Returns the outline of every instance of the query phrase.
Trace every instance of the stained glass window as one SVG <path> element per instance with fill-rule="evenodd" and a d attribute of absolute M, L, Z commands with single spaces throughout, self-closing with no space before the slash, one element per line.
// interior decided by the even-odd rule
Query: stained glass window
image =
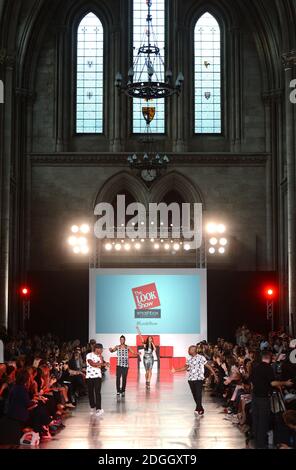
<path fill-rule="evenodd" d="M 98 17 L 93 13 L 88 13 L 82 20 L 79 25 L 77 35 L 77 62 L 76 115 L 76 132 L 80 134 L 89 133 L 103 133 L 103 48 L 104 34 L 102 24 Z"/>
<path fill-rule="evenodd" d="M 200 134 L 205 133 L 220 134 L 222 129 L 221 116 L 221 32 L 220 27 L 216 19 L 209 13 L 204 13 L 196 23 L 194 35 L 195 55 L 194 90 L 195 88 L 195 133 Z"/>
<path fill-rule="evenodd" d="M 145 34 L 147 23 L 147 5 L 146 0 L 133 0 L 133 55 L 134 61 L 137 57 L 139 47 L 146 43 L 147 37 Z M 151 11 L 153 20 L 152 23 L 154 34 L 152 38 L 153 46 L 155 43 L 155 39 L 160 49 L 160 53 L 163 59 L 165 58 L 165 0 L 153 0 Z M 165 99 L 159 99 L 149 103 L 156 108 L 155 118 L 150 125 L 151 133 L 165 133 Z M 142 115 L 142 108 L 148 104 L 142 99 L 133 99 L 133 133 L 146 133 L 146 123 Z M 155 75 L 159 80 L 164 81 L 165 75 L 165 67 L 160 65 L 155 70 Z M 139 64 L 143 69 L 145 66 L 145 58 L 141 56 Z"/>

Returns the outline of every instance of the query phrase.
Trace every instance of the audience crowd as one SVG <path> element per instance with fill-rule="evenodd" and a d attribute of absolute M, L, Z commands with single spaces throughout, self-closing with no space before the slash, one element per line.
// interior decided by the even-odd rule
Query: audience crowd
<path fill-rule="evenodd" d="M 252 332 L 245 326 L 237 328 L 235 344 L 228 342 L 220 337 L 215 345 L 204 342 L 198 344 L 198 351 L 210 361 L 218 376 L 218 381 L 214 381 L 212 376 L 206 379 L 206 386 L 211 388 L 211 395 L 221 400 L 226 419 L 230 421 L 245 434 L 247 446 L 258 448 L 296 448 L 296 365 L 290 358 L 290 354 L 296 347 L 296 341 L 283 332 L 272 332 L 267 336 Z"/>
<path fill-rule="evenodd" d="M 19 444 L 22 436 L 29 435 L 28 440 L 32 442 L 32 435 L 37 434 L 41 441 L 48 440 L 64 427 L 64 420 L 78 404 L 79 397 L 86 395 L 85 370 L 86 370 L 85 357 L 92 347 L 91 343 L 86 347 L 81 347 L 79 340 L 61 343 L 58 338 L 50 334 L 42 337 L 36 336 L 31 339 L 25 333 L 21 333 L 15 338 L 9 338 L 4 331 L 1 336 L 4 342 L 5 363 L 0 364 L 0 445 L 6 445 Z"/>
<path fill-rule="evenodd" d="M 290 352 L 296 348 L 296 341 L 283 332 L 272 332 L 267 336 L 251 332 L 245 325 L 236 330 L 236 341 L 232 343 L 220 338 L 213 345 L 205 341 L 198 344 L 198 353 L 204 356 L 216 371 L 217 381 L 208 373 L 205 384 L 212 396 L 221 401 L 222 410 L 225 414 L 225 419 L 229 421 L 245 434 L 247 446 L 258 448 L 296 448 L 296 365 L 290 359 Z M 86 347 L 81 345 L 79 340 L 62 342 L 52 334 L 30 338 L 24 332 L 12 339 L 3 330 L 0 334 L 5 346 L 5 362 L 0 365 L 0 445 L 18 445 L 22 437 L 34 433 L 39 436 L 42 441 L 50 439 L 64 427 L 64 419 L 78 406 L 79 398 L 86 395 L 85 375 L 86 363 L 86 354 L 91 351 L 95 344 L 93 339 Z"/>

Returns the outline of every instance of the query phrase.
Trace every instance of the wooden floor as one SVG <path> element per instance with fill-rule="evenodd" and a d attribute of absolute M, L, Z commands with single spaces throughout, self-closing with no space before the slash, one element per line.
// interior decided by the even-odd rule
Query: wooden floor
<path fill-rule="evenodd" d="M 205 392 L 204 397 L 205 416 L 201 418 L 194 417 L 194 403 L 184 374 L 172 376 L 168 373 L 167 377 L 163 377 L 158 382 L 155 375 L 150 392 L 146 392 L 145 387 L 144 376 L 139 381 L 135 378 L 129 378 L 126 398 L 118 400 L 115 391 L 115 378 L 112 374 L 105 379 L 102 390 L 103 406 L 105 413 L 104 418 L 91 417 L 87 399 L 81 400 L 78 407 L 66 421 L 66 428 L 49 442 L 41 444 L 40 448 L 51 449 L 159 449 L 240 449 L 245 447 L 244 437 L 234 425 L 223 419 L 225 415 L 219 403 Z"/>

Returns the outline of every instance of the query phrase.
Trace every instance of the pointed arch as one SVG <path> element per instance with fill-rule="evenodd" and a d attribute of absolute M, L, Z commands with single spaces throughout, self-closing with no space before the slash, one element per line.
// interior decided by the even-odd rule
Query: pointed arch
<path fill-rule="evenodd" d="M 204 210 L 206 209 L 205 205 L 205 201 L 201 191 L 190 179 L 177 171 L 171 171 L 161 178 L 157 180 L 154 184 L 151 189 L 150 202 L 160 203 L 170 191 L 174 191 L 180 194 L 184 202 L 192 204 L 195 203 L 202 203 Z"/>
<path fill-rule="evenodd" d="M 195 100 L 194 123 L 194 129 L 196 134 L 221 134 L 222 130 L 221 85 L 221 29 L 219 24 L 214 15 L 206 11 L 196 20 L 194 31 L 194 88 Z"/>
<path fill-rule="evenodd" d="M 90 10 L 81 20 L 77 28 L 76 45 L 76 98 L 75 102 L 76 106 L 76 126 L 75 130 L 77 134 L 102 134 L 104 129 L 103 123 L 104 79 L 104 31 L 102 23 L 98 16 Z"/>
<path fill-rule="evenodd" d="M 98 193 L 95 199 L 94 203 L 94 207 L 98 204 L 102 202 L 106 202 L 111 204 L 120 191 L 125 190 L 133 197 L 135 201 L 143 204 L 148 208 L 148 196 L 147 189 L 144 183 L 138 178 L 125 171 L 121 171 L 123 172 L 118 173 L 107 180 Z"/>

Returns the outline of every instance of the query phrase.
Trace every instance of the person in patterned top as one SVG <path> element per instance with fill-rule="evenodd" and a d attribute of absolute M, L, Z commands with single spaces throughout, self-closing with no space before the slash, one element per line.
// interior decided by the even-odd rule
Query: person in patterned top
<path fill-rule="evenodd" d="M 124 399 L 125 395 L 127 378 L 129 367 L 129 351 L 135 356 L 139 356 L 139 353 L 134 351 L 133 349 L 125 344 L 126 340 L 125 336 L 122 335 L 120 338 L 120 345 L 114 347 L 109 349 L 111 353 L 117 352 L 117 361 L 116 378 L 117 396 L 120 397 L 120 394 Z"/>
<path fill-rule="evenodd" d="M 108 367 L 111 365 L 104 361 L 102 355 L 103 349 L 103 345 L 99 343 L 94 346 L 93 352 L 88 353 L 86 357 L 87 370 L 86 371 L 86 378 L 88 387 L 88 391 L 89 401 L 91 409 L 91 414 L 96 413 L 97 416 L 101 416 L 104 412 L 101 405 L 101 394 L 102 374 L 101 367 Z"/>
<path fill-rule="evenodd" d="M 187 375 L 188 383 L 190 387 L 192 394 L 196 404 L 195 414 L 201 417 L 204 413 L 204 409 L 202 405 L 202 390 L 203 384 L 205 377 L 205 367 L 208 368 L 214 377 L 216 382 L 219 380 L 214 370 L 208 362 L 206 358 L 202 355 L 197 353 L 197 346 L 193 345 L 189 347 L 188 353 L 190 357 L 187 361 L 185 366 L 181 368 L 177 369 L 172 368 L 172 373 L 187 371 Z"/>

